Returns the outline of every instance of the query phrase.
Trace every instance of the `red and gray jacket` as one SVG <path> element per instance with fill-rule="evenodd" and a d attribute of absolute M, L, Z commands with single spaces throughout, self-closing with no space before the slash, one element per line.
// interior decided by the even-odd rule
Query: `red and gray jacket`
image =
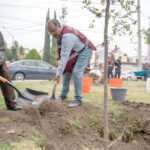
<path fill-rule="evenodd" d="M 57 60 L 60 60 L 61 48 L 61 44 L 62 36 L 67 33 L 71 33 L 78 36 L 81 40 L 81 42 L 85 44 L 85 46 L 89 46 L 91 49 L 96 50 L 96 48 L 90 40 L 88 40 L 88 39 L 84 34 L 77 30 L 71 27 L 64 25 L 63 26 L 62 31 L 60 37 L 57 41 L 58 47 L 58 56 Z M 77 59 L 78 53 L 72 49 L 71 52 L 69 59 L 66 65 L 66 67 L 64 71 L 65 72 L 72 73 L 73 69 Z"/>

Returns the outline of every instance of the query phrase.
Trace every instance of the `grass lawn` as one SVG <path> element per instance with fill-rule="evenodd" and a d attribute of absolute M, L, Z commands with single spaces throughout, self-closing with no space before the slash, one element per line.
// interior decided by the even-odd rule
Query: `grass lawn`
<path fill-rule="evenodd" d="M 149 96 L 150 98 L 150 93 L 146 93 L 146 82 L 144 81 L 124 81 L 123 83 L 123 87 L 125 87 L 129 90 L 127 90 L 126 100 L 133 101 L 137 102 L 150 103 Z M 11 145 L 9 145 L 5 143 L 0 143 L 0 150 L 14 150 L 12 149 L 18 150 L 22 149 L 26 147 L 29 149 L 44 150 L 44 141 L 43 137 L 36 136 L 38 137 L 34 137 L 31 139 L 21 141 L 18 143 L 11 143 Z M 51 97 L 52 92 L 53 88 L 53 81 L 24 81 L 22 82 L 13 82 L 13 83 L 19 90 L 23 92 L 25 88 L 29 88 L 49 93 L 49 97 Z M 83 94 L 83 102 L 92 104 L 96 106 L 100 106 L 99 112 L 100 111 L 104 110 L 103 109 L 104 90 L 104 85 L 96 86 L 93 85 L 91 94 Z M 115 118 L 119 118 L 123 112 L 120 108 L 121 108 L 119 104 L 119 103 L 113 101 L 110 94 L 110 89 L 108 89 L 108 112 Z M 79 128 L 81 128 L 79 120 L 75 120 L 75 121 L 70 120 L 68 123 L 75 128 L 81 129 Z M 74 99 L 74 87 L 71 83 L 70 90 L 68 97 L 69 101 Z M 0 109 L 6 109 L 6 108 L 2 95 L 1 90 L 0 92 Z M 97 114 L 93 115 L 91 115 L 90 118 L 93 123 L 95 123 L 99 121 L 100 120 L 96 118 L 100 118 L 103 116 L 97 116 Z M 56 96 L 59 96 L 61 91 L 62 86 L 62 82 L 61 82 L 57 85 Z M 2 117 L 0 121 L 2 122 L 6 122 L 10 119 L 8 118 L 4 118 Z M 111 122 L 116 125 L 116 121 L 114 118 Z M 102 122 L 103 123 L 103 119 L 100 119 Z M 17 92 L 16 95 L 17 97 Z"/>
<path fill-rule="evenodd" d="M 146 82 L 144 81 L 124 81 L 123 84 L 124 87 L 128 88 L 126 98 L 126 100 L 138 102 L 150 103 L 150 93 L 147 93 L 146 90 Z M 29 88 L 49 93 L 49 97 L 51 97 L 53 85 L 53 81 L 24 81 L 22 82 L 13 82 L 13 83 L 20 91 L 24 91 L 26 89 L 24 88 Z M 92 88 L 92 92 L 89 94 L 83 94 L 84 100 L 84 102 L 95 104 L 97 105 L 98 104 L 102 103 L 104 94 L 104 86 L 100 85 L 101 86 L 93 86 Z M 69 95 L 69 100 L 73 100 L 74 98 L 74 88 L 72 83 L 71 85 Z M 2 95 L 1 90 L 0 92 L 0 106 L 1 108 L 6 109 Z M 62 82 L 61 82 L 57 85 L 56 96 L 59 96 L 62 86 Z M 112 102 L 111 95 L 110 96 L 110 91 L 109 89 L 108 95 L 108 99 L 110 103 Z M 16 95 L 17 97 L 17 92 Z"/>

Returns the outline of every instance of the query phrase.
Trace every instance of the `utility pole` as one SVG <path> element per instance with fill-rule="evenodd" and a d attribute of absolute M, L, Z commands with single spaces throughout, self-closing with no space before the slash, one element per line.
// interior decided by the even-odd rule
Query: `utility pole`
<path fill-rule="evenodd" d="M 137 0 L 137 11 L 138 25 L 138 69 L 139 71 L 142 70 L 142 51 L 141 36 L 141 14 L 140 16 L 141 12 L 140 0 Z"/>

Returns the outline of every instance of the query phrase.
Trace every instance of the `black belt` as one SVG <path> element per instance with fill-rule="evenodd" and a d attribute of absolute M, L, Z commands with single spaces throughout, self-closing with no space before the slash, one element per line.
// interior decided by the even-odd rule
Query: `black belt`
<path fill-rule="evenodd" d="M 79 52 L 78 50 L 78 53 L 82 52 L 87 46 L 86 44 Z"/>

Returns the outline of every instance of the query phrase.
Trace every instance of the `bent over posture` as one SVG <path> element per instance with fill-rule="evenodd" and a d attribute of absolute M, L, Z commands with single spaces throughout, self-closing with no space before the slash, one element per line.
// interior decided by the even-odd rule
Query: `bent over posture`
<path fill-rule="evenodd" d="M 70 82 L 72 75 L 73 77 L 74 81 L 75 97 L 74 95 L 75 100 L 69 105 L 69 107 L 73 107 L 80 106 L 82 103 L 82 98 L 83 100 L 82 93 L 82 80 L 84 71 L 90 61 L 92 56 L 93 50 L 97 50 L 96 49 L 92 42 L 88 40 L 86 36 L 84 35 L 79 31 L 71 27 L 64 25 L 60 24 L 60 23 L 57 19 L 53 19 L 48 22 L 48 29 L 50 33 L 53 37 L 57 39 L 58 49 L 58 55 L 59 63 L 58 72 L 55 78 L 55 81 L 59 82 L 60 78 L 60 76 L 64 74 L 63 85 L 63 89 L 62 87 L 61 95 L 56 99 L 63 100 L 68 97 L 67 96 L 69 91 Z"/>

